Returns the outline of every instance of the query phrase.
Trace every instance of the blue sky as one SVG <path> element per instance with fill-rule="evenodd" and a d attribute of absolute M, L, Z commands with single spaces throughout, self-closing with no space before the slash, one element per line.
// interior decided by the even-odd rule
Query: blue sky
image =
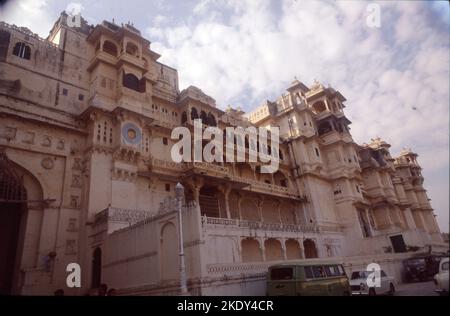
<path fill-rule="evenodd" d="M 240 106 L 247 112 L 267 99 L 273 100 L 282 93 L 295 76 L 308 85 L 316 79 L 337 89 L 348 99 L 346 113 L 352 122 L 352 134 L 358 143 L 370 142 L 371 138 L 380 136 L 392 145 L 391 151 L 394 156 L 404 147 L 410 147 L 419 154 L 419 161 L 424 168 L 425 184 L 442 230 L 448 232 L 449 220 L 449 7 L 447 2 L 393 1 L 325 1 L 265 0 L 253 1 L 233 0 L 213 1 L 209 0 L 195 1 L 120 1 L 116 0 L 98 1 L 17 0 L 8 2 L 0 11 L 0 20 L 28 27 L 45 38 L 59 14 L 70 5 L 80 8 L 83 17 L 93 24 L 114 18 L 117 23 L 132 22 L 152 43 L 152 49 L 162 54 L 160 61 L 178 69 L 181 89 L 194 84 L 216 99 L 219 107 Z M 374 3 L 380 6 L 380 28 L 367 26 L 368 5 Z"/>

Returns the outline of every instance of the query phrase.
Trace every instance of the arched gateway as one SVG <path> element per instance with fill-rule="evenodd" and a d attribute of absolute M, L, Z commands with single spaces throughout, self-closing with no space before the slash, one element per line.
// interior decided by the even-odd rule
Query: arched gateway
<path fill-rule="evenodd" d="M 18 294 L 18 280 L 25 240 L 25 234 L 29 203 L 42 201 L 42 189 L 38 181 L 24 169 L 18 166 L 8 159 L 4 149 L 0 148 L 0 259 L 0 295 Z M 29 242 L 28 246 L 35 247 L 34 242 Z M 36 261 L 37 258 L 30 256 L 29 260 Z M 35 257 L 37 255 L 35 249 L 32 249 Z M 40 207 L 35 207 L 38 212 Z"/>
<path fill-rule="evenodd" d="M 19 230 L 22 216 L 26 210 L 26 205 L 27 193 L 23 184 L 23 180 L 15 171 L 4 152 L 0 150 L 0 258 L 3 258 L 0 261 L 0 295 L 10 294 L 13 286 L 13 278 L 14 270 L 18 257 Z"/>

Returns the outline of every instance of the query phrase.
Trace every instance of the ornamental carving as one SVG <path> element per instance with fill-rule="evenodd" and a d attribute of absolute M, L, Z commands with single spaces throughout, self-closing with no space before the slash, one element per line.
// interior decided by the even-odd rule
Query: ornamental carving
<path fill-rule="evenodd" d="M 43 168 L 48 170 L 53 169 L 54 165 L 54 160 L 52 158 L 48 157 L 47 158 L 43 158 L 41 162 L 41 165 Z"/>

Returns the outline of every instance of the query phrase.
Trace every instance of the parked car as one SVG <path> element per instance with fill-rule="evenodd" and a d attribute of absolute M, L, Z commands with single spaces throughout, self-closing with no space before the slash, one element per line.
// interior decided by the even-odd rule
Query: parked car
<path fill-rule="evenodd" d="M 441 255 L 422 255 L 418 256 L 404 260 L 403 263 L 405 269 L 404 274 L 406 282 L 421 281 L 426 281 L 432 278 L 439 270 L 439 263 L 442 257 Z"/>
<path fill-rule="evenodd" d="M 330 261 L 305 260 L 297 263 L 289 263 L 276 265 L 269 267 L 267 278 L 267 289 L 266 291 L 268 296 L 346 296 L 350 295 L 350 290 L 349 281 L 342 264 Z"/>
<path fill-rule="evenodd" d="M 449 295 L 449 259 L 448 257 L 446 258 L 442 258 L 440 262 L 439 268 L 439 272 L 434 276 L 434 282 L 436 286 L 436 287 L 435 291 L 441 295 Z"/>
<path fill-rule="evenodd" d="M 352 295 L 366 295 L 373 296 L 383 294 L 394 295 L 395 291 L 395 281 L 393 277 L 388 277 L 382 269 L 380 272 L 380 287 L 368 286 L 367 281 L 368 278 L 372 272 L 368 271 L 356 271 L 352 272 L 350 282 L 351 289 L 352 291 Z"/>

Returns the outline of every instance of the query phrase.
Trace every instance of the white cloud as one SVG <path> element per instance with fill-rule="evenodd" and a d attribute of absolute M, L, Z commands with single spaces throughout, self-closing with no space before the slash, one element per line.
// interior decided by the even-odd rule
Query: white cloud
<path fill-rule="evenodd" d="M 381 3 L 381 28 L 369 28 L 366 24 L 366 3 L 341 1 L 331 2 L 305 1 L 281 2 L 281 14 L 275 14 L 270 1 L 228 1 L 226 5 L 219 6 L 211 1 L 203 1 L 194 9 L 199 18 L 190 20 L 189 24 L 157 28 L 159 42 L 154 44 L 162 55 L 161 60 L 179 69 L 181 86 L 196 85 L 215 98 L 222 107 L 230 103 L 250 110 L 267 98 L 272 99 L 282 93 L 294 76 L 307 83 L 311 83 L 314 78 L 329 83 L 347 97 L 347 114 L 353 122 L 352 132 L 356 141 L 362 143 L 377 135 L 392 143 L 393 154 L 397 154 L 403 146 L 413 147 L 419 154 L 425 173 L 433 174 L 440 170 L 448 173 L 448 145 L 449 101 L 448 26 L 441 21 L 433 21 L 430 7 L 420 2 Z M 443 202 L 441 188 L 448 187 L 448 183 L 437 182 L 432 179 L 425 183 L 430 185 L 430 194 L 437 207 L 438 218 L 443 229 L 448 231 L 448 200 Z M 217 11 L 231 12 L 227 20 L 216 18 Z"/>
<path fill-rule="evenodd" d="M 26 27 L 45 38 L 48 34 L 54 22 L 53 17 L 50 17 L 47 12 L 48 8 L 48 2 L 45 0 L 19 0 L 7 2 L 0 14 L 0 20 L 4 21 L 8 23 Z"/>

